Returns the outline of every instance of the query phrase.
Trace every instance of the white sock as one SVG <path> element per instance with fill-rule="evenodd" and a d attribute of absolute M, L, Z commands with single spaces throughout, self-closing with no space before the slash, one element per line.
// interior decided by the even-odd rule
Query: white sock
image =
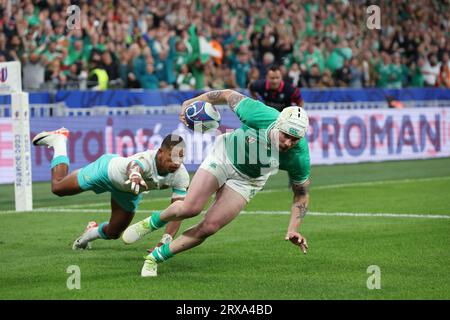
<path fill-rule="evenodd" d="M 52 145 L 54 152 L 53 158 L 55 158 L 59 156 L 67 156 L 67 147 L 66 145 L 67 139 L 65 136 L 61 135 L 56 137 L 55 137 Z"/>
<path fill-rule="evenodd" d="M 84 243 L 88 242 L 101 238 L 101 237 L 98 231 L 98 227 L 97 227 L 89 229 L 86 233 L 85 232 L 80 240 L 80 241 Z"/>

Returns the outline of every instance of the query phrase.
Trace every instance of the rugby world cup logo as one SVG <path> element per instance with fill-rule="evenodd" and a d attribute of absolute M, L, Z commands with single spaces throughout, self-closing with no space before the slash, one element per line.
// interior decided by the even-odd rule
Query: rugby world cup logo
<path fill-rule="evenodd" d="M 8 70 L 7 67 L 3 67 L 0 71 L 0 81 L 1 83 L 6 82 L 8 74 Z"/>

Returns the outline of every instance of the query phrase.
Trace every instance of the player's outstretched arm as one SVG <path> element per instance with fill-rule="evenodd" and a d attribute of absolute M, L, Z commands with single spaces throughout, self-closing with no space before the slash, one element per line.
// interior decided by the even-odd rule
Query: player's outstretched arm
<path fill-rule="evenodd" d="M 224 90 L 218 90 L 212 91 L 205 93 L 191 99 L 185 101 L 182 105 L 180 115 L 180 119 L 183 123 L 187 124 L 184 118 L 184 112 L 187 107 L 191 104 L 198 101 L 203 101 L 208 102 L 212 104 L 228 104 L 231 110 L 234 111 L 239 102 L 247 97 L 236 91 L 228 89 Z"/>
<path fill-rule="evenodd" d="M 308 209 L 309 201 L 309 193 L 308 189 L 310 184 L 310 179 L 301 184 L 293 184 L 292 189 L 294 193 L 293 203 L 291 209 L 291 215 L 288 230 L 286 235 L 285 240 L 289 240 L 295 245 L 299 246 L 302 252 L 306 254 L 308 247 L 308 245 L 305 237 L 304 237 L 298 232 L 299 228 L 303 221 Z"/>

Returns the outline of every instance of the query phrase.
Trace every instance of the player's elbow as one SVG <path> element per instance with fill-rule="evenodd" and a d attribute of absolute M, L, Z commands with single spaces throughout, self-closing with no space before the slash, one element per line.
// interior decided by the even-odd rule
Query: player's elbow
<path fill-rule="evenodd" d="M 228 100 L 229 97 L 233 94 L 240 94 L 240 93 L 234 90 L 230 89 L 225 89 L 223 90 L 222 91 L 222 92 L 225 98 Z"/>

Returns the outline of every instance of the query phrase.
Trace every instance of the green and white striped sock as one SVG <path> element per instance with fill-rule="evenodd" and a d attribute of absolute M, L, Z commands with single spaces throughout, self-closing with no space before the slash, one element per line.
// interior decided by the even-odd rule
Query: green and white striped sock
<path fill-rule="evenodd" d="M 167 224 L 167 222 L 161 221 L 160 218 L 161 211 L 154 211 L 149 220 L 149 227 L 150 227 L 152 231 L 157 230 L 163 227 Z"/>
<path fill-rule="evenodd" d="M 170 251 L 169 244 L 165 244 L 161 246 L 154 249 L 150 255 L 152 256 L 155 261 L 159 263 L 167 260 L 173 257 L 175 255 Z"/>

